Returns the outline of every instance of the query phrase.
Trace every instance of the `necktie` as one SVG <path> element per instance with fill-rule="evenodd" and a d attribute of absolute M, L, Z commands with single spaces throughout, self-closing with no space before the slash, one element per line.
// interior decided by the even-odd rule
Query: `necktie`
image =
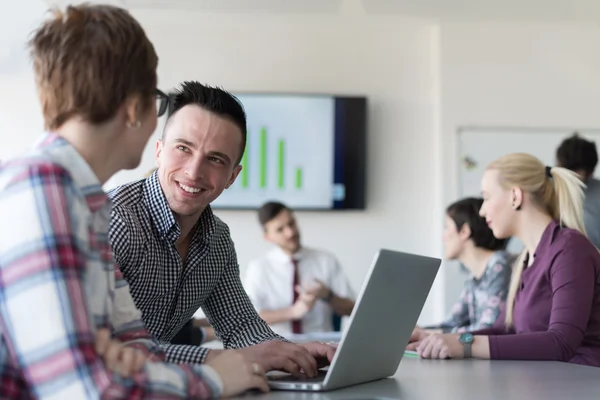
<path fill-rule="evenodd" d="M 298 297 L 298 294 L 296 290 L 296 286 L 301 284 L 300 283 L 298 271 L 298 261 L 292 258 L 293 270 L 293 274 L 294 276 L 292 289 L 293 293 L 293 303 L 295 303 Z M 302 333 L 302 320 L 292 320 L 292 333 L 297 334 Z"/>

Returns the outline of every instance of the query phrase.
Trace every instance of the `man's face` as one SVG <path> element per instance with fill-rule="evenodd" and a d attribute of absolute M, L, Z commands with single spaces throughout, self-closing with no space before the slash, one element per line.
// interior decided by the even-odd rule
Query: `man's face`
<path fill-rule="evenodd" d="M 274 218 L 265 224 L 265 238 L 269 241 L 277 245 L 290 254 L 297 252 L 300 248 L 300 233 L 295 219 L 292 213 L 288 210 L 284 209 Z"/>
<path fill-rule="evenodd" d="M 168 123 L 163 139 L 156 141 L 156 160 L 159 180 L 169 206 L 178 218 L 198 218 L 205 208 L 221 194 L 223 190 L 233 184 L 242 167 L 236 163 L 240 157 L 242 141 L 242 133 L 234 123 L 226 119 L 195 105 L 187 105 L 180 109 Z"/>

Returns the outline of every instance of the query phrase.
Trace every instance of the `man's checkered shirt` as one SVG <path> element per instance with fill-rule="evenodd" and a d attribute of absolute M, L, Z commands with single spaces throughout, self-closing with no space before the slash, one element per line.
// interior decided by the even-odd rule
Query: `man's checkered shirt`
<path fill-rule="evenodd" d="M 167 359 L 174 362 L 203 362 L 208 350 L 195 346 L 171 345 L 167 344 L 199 308 L 203 310 L 225 348 L 238 348 L 282 338 L 274 333 L 258 315 L 242 286 L 235 248 L 227 225 L 214 215 L 209 206 L 202 213 L 189 248 L 187 259 L 184 264 L 174 244 L 180 235 L 180 230 L 160 186 L 156 172 L 151 177 L 118 187 L 108 193 L 113 202 L 109 235 L 115 259 L 131 288 L 131 293 L 138 308 L 142 311 L 143 319 L 149 331 L 165 344 Z"/>

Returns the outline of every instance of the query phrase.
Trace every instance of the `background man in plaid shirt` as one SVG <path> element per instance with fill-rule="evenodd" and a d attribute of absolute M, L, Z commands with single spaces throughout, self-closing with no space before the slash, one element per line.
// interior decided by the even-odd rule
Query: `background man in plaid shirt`
<path fill-rule="evenodd" d="M 166 399 L 171 398 L 202 399 L 234 395 L 250 388 L 268 389 L 263 369 L 240 352 L 228 352 L 202 365 L 168 364 L 162 349 L 144 329 L 125 282 L 116 272 L 108 241 L 108 229 L 111 204 L 101 185 L 119 170 L 135 168 L 139 164 L 143 150 L 157 123 L 157 116 L 165 112 L 167 99 L 156 88 L 157 55 L 141 27 L 125 10 L 116 7 L 81 5 L 55 14 L 36 31 L 30 43 L 37 86 L 48 131 L 30 154 L 4 162 L 0 170 L 0 220 L 6 228 L 0 231 L 0 398 L 23 399 Z"/>

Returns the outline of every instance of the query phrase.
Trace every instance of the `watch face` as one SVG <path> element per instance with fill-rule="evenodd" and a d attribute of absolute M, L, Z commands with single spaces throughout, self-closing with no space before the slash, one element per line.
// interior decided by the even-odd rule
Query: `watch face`
<path fill-rule="evenodd" d="M 464 333 L 459 337 L 459 341 L 462 343 L 471 343 L 473 340 L 473 335 L 469 333 Z"/>

